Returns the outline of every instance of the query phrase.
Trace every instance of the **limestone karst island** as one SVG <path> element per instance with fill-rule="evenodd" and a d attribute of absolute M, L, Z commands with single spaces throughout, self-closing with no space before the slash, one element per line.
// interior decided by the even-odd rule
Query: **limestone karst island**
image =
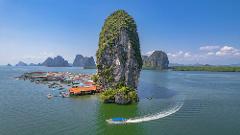
<path fill-rule="evenodd" d="M 142 66 L 142 61 L 140 49 L 139 37 L 137 32 L 137 28 L 136 24 L 134 20 L 126 11 L 122 10 L 118 10 L 109 16 L 106 20 L 100 34 L 98 50 L 96 55 L 97 59 L 97 75 L 94 76 L 95 82 L 101 86 L 104 90 L 101 96 L 104 102 L 111 102 L 121 104 L 126 104 L 132 102 L 137 102 L 138 100 L 137 92 L 136 91 L 139 77 Z"/>
<path fill-rule="evenodd" d="M 206 0 L 189 1 L 137 0 L 56 0 L 0 0 L 0 107 L 0 135 L 238 135 L 240 122 L 239 112 L 240 94 L 240 24 L 240 2 L 236 0 L 224 0 L 220 1 Z"/>

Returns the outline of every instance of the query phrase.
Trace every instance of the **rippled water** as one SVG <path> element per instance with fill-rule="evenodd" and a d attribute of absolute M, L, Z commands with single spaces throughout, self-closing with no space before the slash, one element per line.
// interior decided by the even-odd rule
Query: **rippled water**
<path fill-rule="evenodd" d="M 76 68 L 57 68 L 35 67 L 0 67 L 0 135 L 83 135 L 98 135 L 102 134 L 107 135 L 121 135 L 126 134 L 131 135 L 136 134 L 141 135 L 204 135 L 211 135 L 215 134 L 220 135 L 224 135 L 228 134 L 235 135 L 240 135 L 240 80 L 240 73 L 231 73 L 191 72 L 163 72 L 146 70 L 141 72 L 138 92 L 140 97 L 140 102 L 136 104 L 124 106 L 109 104 L 102 104 L 98 99 L 98 95 L 77 97 L 71 98 L 55 98 L 48 100 L 46 95 L 53 90 L 44 85 L 37 85 L 28 81 L 16 80 L 13 78 L 25 72 L 32 71 L 65 71 L 87 73 L 94 73 L 96 70 L 84 70 Z M 137 123 L 118 125 L 113 125 L 109 124 L 104 120 L 114 117 L 121 117 L 132 118 L 152 115 L 166 110 L 177 104 L 183 102 L 183 106 L 175 113 L 160 119 L 141 123 Z"/>

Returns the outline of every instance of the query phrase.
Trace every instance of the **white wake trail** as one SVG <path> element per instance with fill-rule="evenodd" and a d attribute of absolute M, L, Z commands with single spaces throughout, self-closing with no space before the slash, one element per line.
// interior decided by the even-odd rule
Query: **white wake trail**
<path fill-rule="evenodd" d="M 125 123 L 139 123 L 149 121 L 155 120 L 166 117 L 170 115 L 175 113 L 180 110 L 183 105 L 183 103 L 180 104 L 175 106 L 171 108 L 160 112 L 155 114 L 143 116 L 144 117 L 132 118 L 127 119 Z"/>

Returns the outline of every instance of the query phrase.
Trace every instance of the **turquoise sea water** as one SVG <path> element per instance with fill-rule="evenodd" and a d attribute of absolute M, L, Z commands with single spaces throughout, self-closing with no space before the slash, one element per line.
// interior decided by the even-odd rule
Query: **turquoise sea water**
<path fill-rule="evenodd" d="M 25 72 L 36 71 L 63 71 L 87 73 L 95 73 L 95 70 L 85 70 L 77 68 L 57 68 L 35 67 L 0 67 L 0 135 L 93 135 L 121 135 L 125 134 L 130 135 L 214 135 L 240 135 L 240 73 L 206 72 L 181 72 L 165 71 L 165 72 L 145 70 L 141 72 L 138 92 L 140 99 L 140 103 L 125 106 L 109 104 L 103 104 L 98 100 L 98 95 L 69 98 L 55 98 L 48 100 L 46 95 L 53 91 L 43 84 L 38 85 L 28 81 L 16 80 L 13 78 Z M 143 116 L 150 117 L 159 112 L 162 112 L 182 102 L 183 106 L 175 113 L 166 117 L 156 120 L 139 123 L 118 125 L 114 125 L 108 124 L 105 120 L 113 117 L 140 118 Z"/>

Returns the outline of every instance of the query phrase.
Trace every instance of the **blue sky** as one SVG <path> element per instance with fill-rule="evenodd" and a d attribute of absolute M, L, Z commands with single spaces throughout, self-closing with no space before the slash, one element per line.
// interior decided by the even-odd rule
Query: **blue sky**
<path fill-rule="evenodd" d="M 71 62 L 72 62 L 76 54 L 82 54 L 86 56 L 94 56 L 98 46 L 98 36 L 105 19 L 109 15 L 117 9 L 123 9 L 133 16 L 138 26 L 142 54 L 146 54 L 154 50 L 163 50 L 169 55 L 170 62 L 187 64 L 194 63 L 223 64 L 240 63 L 240 1 L 236 0 L 181 0 L 86 0 L 0 0 L 0 64 L 5 64 L 9 63 L 14 64 L 21 60 L 28 63 L 32 62 L 36 63 L 41 62 L 49 56 L 61 55 Z"/>

